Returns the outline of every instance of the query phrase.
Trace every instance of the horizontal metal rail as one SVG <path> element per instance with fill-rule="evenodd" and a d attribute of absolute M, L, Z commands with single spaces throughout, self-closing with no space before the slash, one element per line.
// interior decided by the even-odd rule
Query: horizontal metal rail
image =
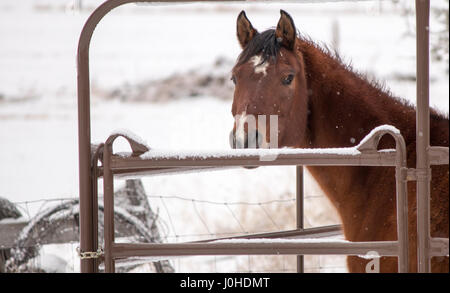
<path fill-rule="evenodd" d="M 237 169 L 239 167 L 226 167 L 220 166 L 222 167 L 182 167 L 160 168 L 122 168 L 119 170 L 114 170 L 115 178 L 119 178 L 121 179 L 141 177 L 145 176 L 160 175 L 182 174 L 216 171 L 233 169 Z M 103 177 L 103 167 L 99 167 L 98 170 L 99 170 L 98 177 Z"/>
<path fill-rule="evenodd" d="M 449 163 L 449 148 L 447 147 L 436 146 L 432 146 L 428 148 L 428 152 L 430 165 L 448 165 Z"/>
<path fill-rule="evenodd" d="M 209 152 L 210 158 L 193 153 L 185 157 L 175 156 L 155 157 L 155 160 L 144 159 L 139 156 L 133 156 L 133 153 L 126 153 L 112 156 L 112 166 L 114 175 L 118 178 L 139 177 L 144 176 L 189 173 L 207 171 L 214 171 L 237 168 L 244 166 L 240 164 L 244 159 L 248 167 L 250 166 L 292 165 L 289 162 L 293 156 L 299 162 L 306 162 L 306 160 L 297 155 L 292 154 L 288 155 L 283 155 L 281 159 L 273 162 L 268 162 L 260 161 L 258 155 L 254 155 L 250 161 L 249 157 L 236 157 L 231 163 L 229 160 L 233 155 L 233 151 L 228 151 L 228 154 L 220 156 L 219 152 L 214 156 Z M 347 155 L 336 155 L 330 163 L 337 166 L 336 162 L 342 166 L 366 166 L 370 160 L 370 166 L 395 166 L 395 150 L 389 151 L 382 150 L 376 153 L 353 155 L 350 163 Z M 449 165 L 449 147 L 430 147 L 430 165 Z M 322 164 L 327 158 L 319 160 L 316 157 L 315 161 L 307 165 Z M 98 176 L 102 178 L 103 172 L 103 167 L 98 167 Z M 310 156 L 308 161 L 313 160 Z M 200 159 L 208 162 L 199 161 Z M 323 153 L 322 156 L 327 157 Z"/>
<path fill-rule="evenodd" d="M 430 240 L 430 256 L 449 256 L 449 238 L 443 238 L 431 237 Z"/>
<path fill-rule="evenodd" d="M 254 240 L 220 240 L 215 242 L 197 243 L 144 243 L 140 244 L 132 243 L 113 243 L 111 249 L 111 257 L 114 259 L 128 257 L 169 256 L 217 255 L 323 255 L 364 255 L 371 251 L 377 251 L 378 255 L 389 256 L 399 256 L 399 247 L 397 241 L 361 242 L 335 241 L 325 242 L 321 241 L 283 240 L 252 239 Z"/>
<path fill-rule="evenodd" d="M 254 234 L 250 234 L 228 237 L 195 241 L 191 243 L 199 243 L 210 242 L 219 240 L 242 239 L 251 239 L 260 238 L 271 239 L 275 238 L 292 239 L 315 238 L 321 238 L 342 235 L 342 229 L 340 225 L 328 225 L 330 226 L 313 227 L 315 228 L 298 229 L 281 231 L 260 233 Z"/>
<path fill-rule="evenodd" d="M 302 165 L 317 166 L 337 165 L 342 166 L 396 166 L 396 151 L 362 153 L 353 155 L 343 154 L 336 152 L 332 152 L 312 153 L 305 149 L 304 152 L 298 149 L 298 152 L 290 154 L 279 154 L 274 150 L 273 155 L 277 154 L 277 158 L 271 161 L 261 160 L 261 157 L 256 153 L 249 151 L 247 156 L 234 156 L 231 150 L 224 155 L 220 152 L 214 155 L 204 157 L 195 154 L 183 156 L 169 156 L 153 157 L 149 159 L 144 159 L 140 157 L 132 157 L 112 156 L 110 166 L 113 173 L 127 169 L 156 168 L 191 167 L 201 167 L 264 166 Z M 236 151 L 236 154 L 242 154 L 242 151 Z"/>

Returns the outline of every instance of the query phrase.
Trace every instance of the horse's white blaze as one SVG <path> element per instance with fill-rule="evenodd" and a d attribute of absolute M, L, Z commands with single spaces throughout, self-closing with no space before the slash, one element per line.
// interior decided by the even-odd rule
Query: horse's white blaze
<path fill-rule="evenodd" d="M 262 60 L 262 59 L 261 55 L 254 55 L 250 60 L 252 63 L 254 67 L 254 71 L 256 74 L 263 73 L 263 76 L 266 76 L 267 72 L 267 68 L 269 64 L 269 62 L 265 61 L 265 62 L 261 64 Z"/>

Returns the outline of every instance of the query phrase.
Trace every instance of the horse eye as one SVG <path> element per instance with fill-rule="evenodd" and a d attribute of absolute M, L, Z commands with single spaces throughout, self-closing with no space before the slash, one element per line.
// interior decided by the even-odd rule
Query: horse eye
<path fill-rule="evenodd" d="M 232 80 L 235 85 L 236 83 L 236 79 L 234 75 L 231 77 L 231 81 Z"/>
<path fill-rule="evenodd" d="M 282 82 L 284 85 L 288 85 L 291 84 L 292 80 L 293 80 L 294 76 L 293 74 L 289 74 L 286 78 L 284 78 Z"/>

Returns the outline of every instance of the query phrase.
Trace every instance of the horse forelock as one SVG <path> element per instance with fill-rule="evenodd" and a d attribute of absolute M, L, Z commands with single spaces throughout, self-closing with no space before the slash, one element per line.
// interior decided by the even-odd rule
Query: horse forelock
<path fill-rule="evenodd" d="M 260 63 L 255 65 L 255 67 L 263 64 L 270 59 L 276 60 L 278 54 L 280 50 L 281 46 L 279 42 L 277 42 L 274 29 L 270 29 L 257 34 L 247 45 L 244 49 L 239 56 L 237 60 L 236 66 L 243 64 L 249 61 L 255 56 L 260 56 Z"/>

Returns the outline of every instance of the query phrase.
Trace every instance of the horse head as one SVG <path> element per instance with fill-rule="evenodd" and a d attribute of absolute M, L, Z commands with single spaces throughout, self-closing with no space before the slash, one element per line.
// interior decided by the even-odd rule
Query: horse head
<path fill-rule="evenodd" d="M 232 113 L 235 118 L 233 129 L 230 134 L 230 143 L 233 148 L 266 148 L 275 144 L 279 146 L 300 147 L 305 144 L 308 95 L 303 57 L 298 47 L 297 32 L 293 20 L 289 14 L 282 10 L 276 29 L 270 29 L 260 33 L 254 28 L 243 10 L 237 18 L 237 38 L 243 50 L 239 56 L 235 65 L 232 70 L 232 80 L 235 85 Z M 274 130 L 274 125 L 265 126 L 273 119 L 265 119 L 270 116 L 276 117 L 277 124 Z M 271 135 L 271 131 L 275 131 L 277 135 Z M 273 138 L 278 141 L 269 141 Z"/>

